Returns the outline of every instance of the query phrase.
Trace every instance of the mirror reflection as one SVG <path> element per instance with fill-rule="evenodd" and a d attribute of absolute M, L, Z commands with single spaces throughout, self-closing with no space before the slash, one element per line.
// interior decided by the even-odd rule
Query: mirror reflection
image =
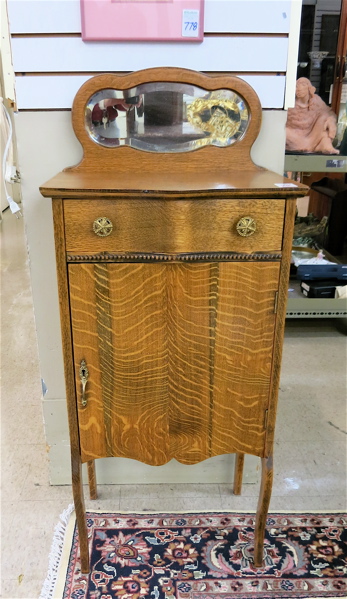
<path fill-rule="evenodd" d="M 250 118 L 249 109 L 244 99 L 231 90 L 221 89 L 210 92 L 196 86 L 170 82 L 153 82 L 140 85 L 135 88 L 125 90 L 105 89 L 98 92 L 91 97 L 86 107 L 86 128 L 91 138 L 97 143 L 108 147 L 128 145 L 141 150 L 156 152 L 187 152 L 210 144 L 222 147 L 228 146 L 242 138 L 246 131 Z"/>

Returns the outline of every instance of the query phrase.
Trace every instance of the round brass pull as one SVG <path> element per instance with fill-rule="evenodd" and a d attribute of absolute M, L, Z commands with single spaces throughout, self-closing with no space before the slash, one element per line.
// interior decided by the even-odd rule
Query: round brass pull
<path fill-rule="evenodd" d="M 241 218 L 238 222 L 236 226 L 237 231 L 240 236 L 246 237 L 250 236 L 254 234 L 256 230 L 256 222 L 252 217 L 246 216 Z"/>
<path fill-rule="evenodd" d="M 106 217 L 98 217 L 93 223 L 93 230 L 95 234 L 101 237 L 105 237 L 111 234 L 113 227 L 111 220 Z"/>

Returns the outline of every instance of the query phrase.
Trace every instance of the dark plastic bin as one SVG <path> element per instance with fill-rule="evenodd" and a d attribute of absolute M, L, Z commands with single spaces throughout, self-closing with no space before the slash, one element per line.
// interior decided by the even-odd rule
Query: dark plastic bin
<path fill-rule="evenodd" d="M 341 180 L 325 177 L 311 185 L 312 190 L 331 198 L 331 202 L 324 242 L 324 247 L 333 255 L 339 255 L 343 254 L 344 248 L 344 244 L 347 233 L 347 183 Z"/>

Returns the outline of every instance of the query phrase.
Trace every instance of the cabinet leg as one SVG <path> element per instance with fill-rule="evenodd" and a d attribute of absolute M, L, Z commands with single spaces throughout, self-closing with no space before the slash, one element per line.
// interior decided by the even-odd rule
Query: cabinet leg
<path fill-rule="evenodd" d="M 97 499 L 97 484 L 96 477 L 95 464 L 95 460 L 90 460 L 92 461 L 87 462 L 87 466 L 88 476 L 89 485 L 90 499 L 93 500 Z"/>
<path fill-rule="evenodd" d="M 240 453 L 236 453 L 235 462 L 234 481 L 233 492 L 236 496 L 241 494 L 242 482 L 243 475 L 244 459 L 244 454 Z"/>
<path fill-rule="evenodd" d="M 84 573 L 89 573 L 89 559 L 88 536 L 86 521 L 84 499 L 82 480 L 82 470 L 80 458 L 79 456 L 75 457 L 73 456 L 71 461 L 72 465 L 72 488 L 75 508 L 77 525 L 79 537 L 81 565 L 81 571 Z"/>
<path fill-rule="evenodd" d="M 256 518 L 255 533 L 254 558 L 254 565 L 261 568 L 263 560 L 263 550 L 265 529 L 272 488 L 273 476 L 273 460 L 272 455 L 266 458 L 262 458 L 262 462 L 261 485 Z"/>

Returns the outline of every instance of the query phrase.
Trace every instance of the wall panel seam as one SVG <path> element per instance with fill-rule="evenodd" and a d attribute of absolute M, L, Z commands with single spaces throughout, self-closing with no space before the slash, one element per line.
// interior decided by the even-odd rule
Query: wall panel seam
<path fill-rule="evenodd" d="M 22 71 L 15 72 L 15 77 L 52 76 L 93 76 L 105 73 L 106 71 L 100 70 L 96 71 L 34 71 L 30 72 Z M 210 76 L 221 76 L 225 75 L 242 76 L 242 75 L 249 76 L 286 76 L 286 71 L 217 71 L 200 71 L 203 73 Z M 113 71 L 107 70 L 107 72 L 116 75 L 124 75 L 129 74 L 134 71 Z"/>
<path fill-rule="evenodd" d="M 245 32 L 208 32 L 204 33 L 204 38 L 213 37 L 234 37 L 271 38 L 289 38 L 289 33 L 273 32 L 261 32 L 257 33 L 244 31 Z M 82 33 L 52 33 L 11 33 L 11 39 L 28 38 L 32 39 L 35 38 L 82 38 Z M 135 40 L 109 39 L 88 41 L 84 42 L 92 44 L 92 43 L 100 41 L 119 43 L 141 42 L 141 40 Z M 148 41 L 142 41 L 142 43 L 161 43 L 154 40 Z M 186 40 L 182 39 L 183 44 Z M 171 42 L 171 39 L 166 41 Z M 178 44 L 182 42 L 177 42 Z"/>

